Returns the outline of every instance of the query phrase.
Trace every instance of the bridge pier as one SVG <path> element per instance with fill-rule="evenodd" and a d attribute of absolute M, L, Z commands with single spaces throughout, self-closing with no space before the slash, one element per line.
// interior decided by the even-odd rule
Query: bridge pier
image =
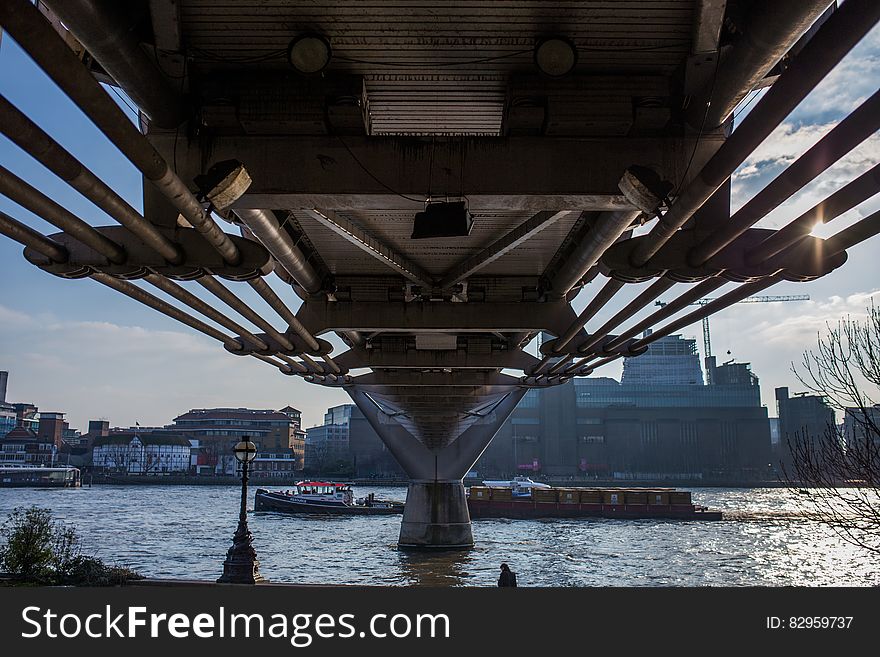
<path fill-rule="evenodd" d="M 412 549 L 448 549 L 471 548 L 474 543 L 469 513 L 462 479 L 485 450 L 500 427 L 513 411 L 526 392 L 525 388 L 515 388 L 501 398 L 493 408 L 450 442 L 442 446 L 428 448 L 390 414 L 385 412 L 359 386 L 350 386 L 345 389 L 409 477 L 410 481 L 398 543 L 399 548 Z"/>
<path fill-rule="evenodd" d="M 431 481 L 423 482 L 411 481 L 408 488 L 406 502 L 398 543 L 399 548 L 451 548 L 470 548 L 474 543 L 470 518 L 462 479 L 455 481 Z"/>

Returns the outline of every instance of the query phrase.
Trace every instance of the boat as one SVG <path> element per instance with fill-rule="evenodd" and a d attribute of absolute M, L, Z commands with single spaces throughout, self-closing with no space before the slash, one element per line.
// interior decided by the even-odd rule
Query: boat
<path fill-rule="evenodd" d="M 690 492 L 667 488 L 609 488 L 553 487 L 522 477 L 507 481 L 483 481 L 483 486 L 471 486 L 467 492 L 467 503 L 471 518 L 511 518 L 515 519 L 592 517 L 607 518 L 636 519 L 722 520 L 722 512 L 693 503 Z"/>
<path fill-rule="evenodd" d="M 548 489 L 553 488 L 549 485 L 544 483 L 533 481 L 531 478 L 523 476 L 516 476 L 512 480 L 487 480 L 482 482 L 484 486 L 492 488 L 502 488 L 509 487 L 513 497 L 531 497 L 532 489 Z"/>
<path fill-rule="evenodd" d="M 307 514 L 362 515 L 385 515 L 402 513 L 404 506 L 402 502 L 378 499 L 372 494 L 356 499 L 350 485 L 345 483 L 310 481 L 300 481 L 291 489 L 276 491 L 259 488 L 255 494 L 254 510 Z"/>
<path fill-rule="evenodd" d="M 31 487 L 52 488 L 81 487 L 80 469 L 69 466 L 49 467 L 22 465 L 14 465 L 0 464 L 0 488 L 13 487 Z"/>

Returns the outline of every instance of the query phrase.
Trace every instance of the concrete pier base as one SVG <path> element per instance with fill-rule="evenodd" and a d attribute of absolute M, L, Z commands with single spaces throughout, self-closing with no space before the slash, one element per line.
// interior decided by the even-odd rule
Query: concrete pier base
<path fill-rule="evenodd" d="M 410 482 L 408 489 L 406 503 L 397 547 L 404 549 L 452 549 L 473 547 L 474 543 L 464 486 L 459 482 Z"/>
<path fill-rule="evenodd" d="M 484 451 L 497 431 L 525 394 L 526 388 L 518 388 L 504 395 L 491 411 L 482 415 L 457 436 L 452 436 L 446 445 L 428 447 L 394 417 L 378 406 L 372 399 L 356 386 L 350 386 L 345 389 L 410 479 L 399 538 L 398 547 L 405 549 L 450 549 L 471 548 L 474 543 L 466 497 L 462 479 Z"/>

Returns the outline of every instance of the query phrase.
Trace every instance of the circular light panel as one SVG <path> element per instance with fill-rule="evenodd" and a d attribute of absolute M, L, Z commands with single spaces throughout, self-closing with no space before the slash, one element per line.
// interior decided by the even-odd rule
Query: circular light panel
<path fill-rule="evenodd" d="M 577 62 L 577 51 L 574 45 L 570 40 L 560 37 L 549 37 L 538 42 L 534 51 L 534 61 L 539 70 L 547 76 L 556 78 L 564 76 L 573 70 Z"/>
<path fill-rule="evenodd" d="M 301 74 L 310 75 L 318 73 L 328 66 L 333 51 L 327 39 L 318 34 L 308 33 L 299 36 L 292 40 L 288 48 L 288 59 L 291 65 Z"/>

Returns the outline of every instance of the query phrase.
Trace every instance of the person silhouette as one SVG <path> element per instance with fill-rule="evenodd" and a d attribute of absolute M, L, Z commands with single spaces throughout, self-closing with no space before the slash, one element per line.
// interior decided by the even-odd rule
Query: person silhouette
<path fill-rule="evenodd" d="M 501 572 L 498 581 L 498 587 L 517 587 L 516 572 L 511 571 L 507 563 L 501 563 Z"/>

